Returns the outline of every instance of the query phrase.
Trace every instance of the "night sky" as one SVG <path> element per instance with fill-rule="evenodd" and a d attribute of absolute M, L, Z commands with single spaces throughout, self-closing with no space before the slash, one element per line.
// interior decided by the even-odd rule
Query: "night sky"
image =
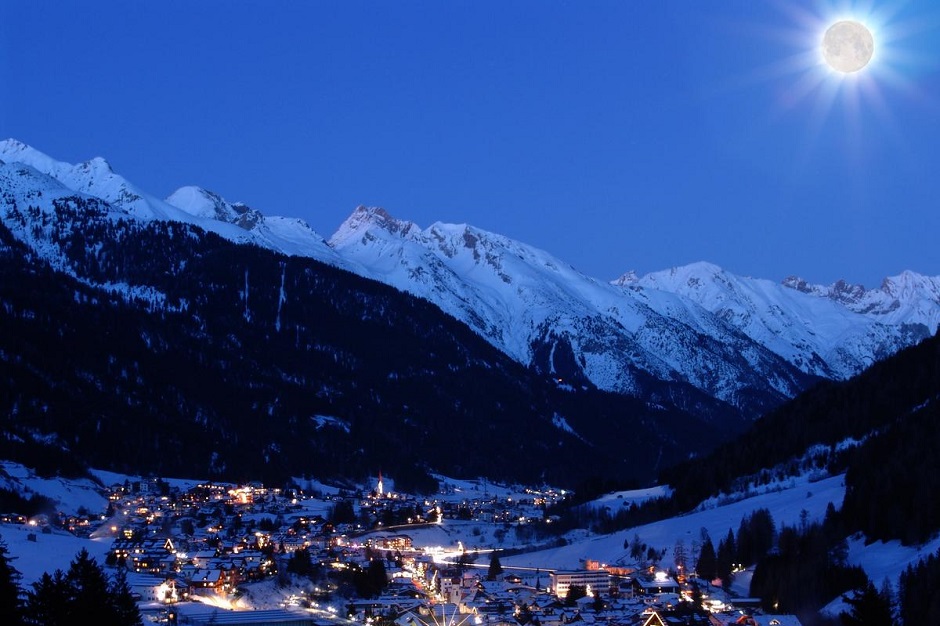
<path fill-rule="evenodd" d="M 0 14 L 0 138 L 14 137 L 61 161 L 78 162 L 102 155 L 127 179 L 161 198 L 183 185 L 198 185 L 267 213 L 302 217 L 327 239 L 358 204 L 375 205 L 425 228 L 436 221 L 473 224 L 548 251 L 589 275 L 607 281 L 630 269 L 641 273 L 707 260 L 737 274 L 780 280 L 792 274 L 822 284 L 842 278 L 872 287 L 906 269 L 940 275 L 940 4 L 934 2 L 601 1 L 278 1 L 2 2 Z M 875 33 L 873 63 L 856 74 L 839 74 L 825 66 L 818 48 L 823 31 L 840 17 L 858 19 Z"/>

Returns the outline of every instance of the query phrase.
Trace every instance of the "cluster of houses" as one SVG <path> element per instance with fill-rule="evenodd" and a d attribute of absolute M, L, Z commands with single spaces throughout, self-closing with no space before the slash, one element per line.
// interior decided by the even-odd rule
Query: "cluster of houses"
<path fill-rule="evenodd" d="M 406 525 L 440 523 L 449 518 L 520 524 L 543 522 L 544 506 L 559 495 L 532 491 L 514 499 L 492 497 L 421 499 L 385 491 L 381 481 L 370 494 L 353 494 L 357 519 L 334 524 L 325 506 L 315 515 L 298 494 L 253 485 L 243 486 L 199 484 L 184 492 L 157 481 L 112 486 L 106 520 L 68 520 L 77 532 L 113 536 L 107 563 L 129 568 L 128 582 L 143 607 L 165 607 L 160 616 L 172 615 L 180 623 L 200 624 L 206 614 L 186 610 L 191 600 L 211 598 L 218 607 L 244 586 L 284 574 L 289 558 L 302 549 L 321 574 L 321 596 L 302 598 L 296 609 L 269 614 L 265 623 L 298 626 L 327 623 L 317 607 L 326 606 L 358 623 L 403 626 L 558 626 L 576 622 L 603 623 L 609 626 L 661 626 L 681 624 L 724 626 L 746 622 L 755 626 L 793 626 L 799 623 L 791 616 L 766 616 L 754 611 L 743 613 L 720 600 L 711 600 L 713 611 L 690 610 L 689 587 L 665 575 L 642 570 L 604 567 L 586 560 L 584 570 L 511 570 L 490 577 L 485 562 L 473 565 L 446 560 L 414 544 Z M 375 559 L 382 562 L 386 585 L 377 597 L 361 598 L 340 589 L 344 570 L 366 571 Z M 211 617 L 212 623 L 260 623 L 263 611 L 252 611 L 251 619 L 228 612 Z M 396 520 L 396 526 L 379 533 L 359 534 L 370 518 L 378 526 L 383 518 Z"/>
<path fill-rule="evenodd" d="M 413 571 L 426 572 L 434 561 L 421 550 L 415 550 L 407 534 L 386 533 L 358 543 L 355 536 L 391 518 L 405 525 L 439 523 L 446 519 L 495 520 L 512 518 L 518 523 L 533 521 L 551 496 L 530 490 L 524 498 L 425 499 L 384 490 L 381 479 L 372 492 L 336 495 L 319 514 L 312 514 L 299 495 L 254 484 L 243 486 L 200 484 L 184 491 L 154 479 L 111 486 L 105 522 L 92 516 L 68 520 L 68 527 L 78 534 L 114 535 L 107 564 L 127 566 L 133 591 L 143 600 L 177 603 L 194 595 L 214 594 L 222 597 L 235 591 L 239 585 L 264 580 L 283 570 L 287 559 L 295 550 L 308 550 L 310 561 L 334 571 L 362 565 L 363 555 L 408 553 L 405 563 L 389 559 L 389 575 L 393 580 L 411 576 Z M 326 511 L 343 502 L 350 510 L 356 512 L 355 518 L 333 523 Z"/>

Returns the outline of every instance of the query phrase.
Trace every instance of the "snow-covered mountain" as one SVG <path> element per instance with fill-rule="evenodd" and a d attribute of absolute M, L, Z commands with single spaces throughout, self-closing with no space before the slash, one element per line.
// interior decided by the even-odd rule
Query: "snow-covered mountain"
<path fill-rule="evenodd" d="M 849 309 L 886 324 L 924 324 L 930 329 L 936 329 L 940 323 L 940 309 L 937 305 L 940 300 L 940 276 L 931 277 L 921 275 L 911 271 L 904 271 L 900 275 L 886 278 L 878 288 L 866 289 L 861 285 L 853 285 L 840 280 L 829 286 L 812 285 L 797 277 L 789 277 L 783 281 L 783 285 L 801 292 L 835 301 Z"/>
<path fill-rule="evenodd" d="M 799 286 L 800 282 L 789 279 L 782 284 L 767 280 L 735 276 L 710 263 L 697 263 L 618 282 L 679 295 L 694 302 L 806 372 L 828 378 L 846 378 L 903 347 L 923 338 L 934 331 L 940 318 L 940 277 L 933 279 L 908 273 L 909 283 L 933 285 L 932 299 L 925 296 L 927 289 L 896 289 L 893 303 L 894 311 L 887 311 L 887 298 L 874 298 L 874 293 L 885 295 L 882 291 L 863 292 L 855 299 L 846 299 L 837 285 L 827 291 Z"/>
<path fill-rule="evenodd" d="M 467 225 L 435 224 L 423 230 L 413 223 L 395 219 L 382 209 L 359 207 L 328 242 L 340 255 L 366 268 L 369 276 L 431 301 L 476 330 L 509 355 L 551 377 L 574 383 L 586 381 L 608 391 L 638 395 L 650 393 L 650 381 L 687 384 L 737 406 L 747 406 L 754 396 L 790 397 L 806 383 L 800 370 L 688 299 L 661 291 L 625 289 L 588 277 L 546 252 Z"/>
<path fill-rule="evenodd" d="M 844 378 L 905 346 L 932 334 L 940 319 L 940 279 L 907 272 L 870 291 L 840 283 L 826 289 L 794 278 L 780 283 L 736 276 L 705 262 L 637 277 L 630 273 L 611 283 L 588 277 L 549 253 L 499 235 L 465 225 L 436 223 L 426 228 L 395 218 L 380 208 L 358 207 L 327 241 L 298 219 L 271 216 L 198 187 L 184 187 L 160 201 L 113 172 L 100 157 L 77 165 L 63 164 L 15 140 L 0 141 L 0 187 L 9 199 L 2 218 L 16 235 L 54 263 L 56 248 L 24 219 L 15 220 L 10 205 L 54 212 L 54 200 L 79 194 L 101 200 L 114 219 L 178 221 L 198 226 L 237 243 L 250 243 L 290 255 L 310 257 L 384 283 L 427 300 L 464 323 L 508 356 L 563 385 L 588 386 L 693 408 L 696 392 L 720 399 L 755 415 L 802 390 L 817 377 Z"/>
<path fill-rule="evenodd" d="M 115 219 L 122 217 L 139 220 L 165 220 L 192 224 L 238 243 L 252 243 L 290 255 L 307 256 L 340 266 L 345 265 L 326 244 L 323 238 L 300 219 L 264 215 L 240 203 L 229 203 L 216 194 L 194 187 L 183 187 L 163 201 L 145 192 L 113 171 L 107 161 L 99 157 L 74 165 L 57 161 L 37 150 L 14 139 L 0 140 L 0 160 L 8 164 L 20 164 L 4 172 L 3 190 L 16 194 L 18 189 L 26 192 L 48 188 L 56 198 L 78 193 L 105 201 L 115 212 Z M 45 175 L 49 180 L 42 180 L 37 174 Z"/>

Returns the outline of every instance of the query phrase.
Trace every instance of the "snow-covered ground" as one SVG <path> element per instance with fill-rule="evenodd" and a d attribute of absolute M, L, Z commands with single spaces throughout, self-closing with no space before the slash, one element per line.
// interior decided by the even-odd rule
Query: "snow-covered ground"
<path fill-rule="evenodd" d="M 736 533 L 742 519 L 758 508 L 771 510 L 776 527 L 799 525 L 804 509 L 807 522 L 822 520 L 829 502 L 840 507 L 845 491 L 843 476 L 839 475 L 814 482 L 805 477 L 788 482 L 777 492 L 761 494 L 754 497 L 610 534 L 586 539 L 561 547 L 518 555 L 501 559 L 503 565 L 516 565 L 546 569 L 563 568 L 569 569 L 583 567 L 583 559 L 591 559 L 610 564 L 630 563 L 629 549 L 623 546 L 638 535 L 641 542 L 657 550 L 666 550 L 662 563 L 663 567 L 673 566 L 673 550 L 678 541 L 683 541 L 686 551 L 690 550 L 693 541 L 701 542 L 701 531 L 705 528 L 715 545 L 727 535 L 729 529 Z"/>
<path fill-rule="evenodd" d="M 54 531 L 50 534 L 42 533 L 35 527 L 26 525 L 0 524 L 0 539 L 6 544 L 8 555 L 14 559 L 12 564 L 22 575 L 21 585 L 26 588 L 41 577 L 43 573 L 51 573 L 58 569 L 66 572 L 70 563 L 83 548 L 102 565 L 112 542 L 111 538 L 90 539 L 77 537 L 64 531 Z"/>
<path fill-rule="evenodd" d="M 664 486 L 656 486 L 644 489 L 617 491 L 606 494 L 584 504 L 590 507 L 600 509 L 607 507 L 610 508 L 612 514 L 616 514 L 617 510 L 621 508 L 628 508 L 635 503 L 639 505 L 648 500 L 656 498 L 669 496 L 672 490 Z"/>
<path fill-rule="evenodd" d="M 814 480 L 807 476 L 789 480 L 764 493 L 726 503 L 713 499 L 689 514 L 597 537 L 582 530 L 567 534 L 568 545 L 500 558 L 504 567 L 538 568 L 542 570 L 581 568 L 586 558 L 610 564 L 630 563 L 628 544 L 637 536 L 646 545 L 665 552 L 661 565 L 665 568 L 673 566 L 674 547 L 681 541 L 689 552 L 693 542 L 701 542 L 703 528 L 716 544 L 731 530 L 736 532 L 742 519 L 761 507 L 770 510 L 777 528 L 822 520 L 829 502 L 840 507 L 845 491 L 843 475 Z M 16 569 L 22 573 L 24 587 L 39 579 L 44 572 L 64 571 L 82 548 L 102 564 L 111 544 L 111 535 L 84 539 L 61 531 L 45 532 L 28 524 L 0 524 L 0 536 Z M 514 531 L 501 524 L 447 519 L 441 524 L 401 527 L 375 533 L 408 534 L 416 546 L 438 546 L 451 553 L 459 547 L 482 552 L 477 564 L 487 564 L 487 550 L 517 547 L 521 542 Z M 862 537 L 849 540 L 848 562 L 861 566 L 878 587 L 886 578 L 896 587 L 899 576 L 909 564 L 940 549 L 940 537 L 920 547 L 906 547 L 897 542 L 877 542 L 866 545 Z M 0 467 L 9 485 L 14 477 L 28 490 L 55 499 L 63 511 L 75 512 L 80 508 L 103 512 L 108 501 L 94 490 L 93 482 L 38 478 L 17 464 L 3 462 Z M 472 499 L 495 495 L 517 498 L 533 497 L 522 488 L 501 486 L 483 482 L 442 479 L 448 486 L 446 498 Z M 281 607 L 297 589 L 279 589 L 272 583 L 251 585 L 250 592 L 242 601 L 260 609 Z M 594 506 L 636 501 L 660 495 L 660 491 L 640 490 L 632 492 L 619 492 L 594 500 Z M 328 500 L 302 500 L 309 511 L 324 514 L 331 504 Z M 733 589 L 738 595 L 748 595 L 749 571 L 740 574 Z M 106 485 L 125 482 L 126 476 L 95 471 L 95 475 Z M 166 480 L 185 488 L 201 481 L 182 479 Z M 842 602 L 836 598 L 828 608 L 837 614 Z M 321 493 L 335 493 L 336 488 L 319 484 Z"/>

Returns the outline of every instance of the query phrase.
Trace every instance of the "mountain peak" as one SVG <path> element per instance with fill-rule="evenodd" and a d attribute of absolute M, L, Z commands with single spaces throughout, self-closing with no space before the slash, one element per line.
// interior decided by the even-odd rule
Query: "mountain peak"
<path fill-rule="evenodd" d="M 887 323 L 921 323 L 933 332 L 940 320 L 940 313 L 937 306 L 940 302 L 940 276 L 930 277 L 906 269 L 899 275 L 885 278 L 879 288 L 867 289 L 860 284 L 853 284 L 843 280 L 839 280 L 828 286 L 813 284 L 793 275 L 782 282 L 783 286 L 809 295 L 834 301 L 853 311 Z"/>
<path fill-rule="evenodd" d="M 921 292 L 933 295 L 936 298 L 940 298 L 940 277 L 929 277 L 910 270 L 905 270 L 899 275 L 885 278 L 882 283 L 880 289 L 889 294 L 900 297 L 906 295 L 911 295 L 917 292 Z"/>
<path fill-rule="evenodd" d="M 7 139 L 0 141 L 0 152 L 10 152 L 21 151 L 30 147 L 28 145 L 14 138 L 7 138 Z"/>
<path fill-rule="evenodd" d="M 817 285 L 813 285 L 809 283 L 804 279 L 796 275 L 792 275 L 785 278 L 781 283 L 782 286 L 804 293 L 814 293 L 814 288 L 818 287 Z"/>
<path fill-rule="evenodd" d="M 178 189 L 165 199 L 167 203 L 196 217 L 210 219 L 234 224 L 245 230 L 250 230 L 264 219 L 261 213 L 242 203 L 232 203 L 225 200 L 221 195 L 197 186 L 185 186 Z"/>
<path fill-rule="evenodd" d="M 635 270 L 629 270 L 616 279 L 610 282 L 611 284 L 622 287 L 636 284 L 640 280 Z"/>
<path fill-rule="evenodd" d="M 0 141 L 0 158 L 6 162 L 19 162 L 32 167 L 44 173 L 50 174 L 56 167 L 62 165 L 47 155 L 20 141 L 12 138 Z"/>
<path fill-rule="evenodd" d="M 707 285 L 720 285 L 727 287 L 732 277 L 721 267 L 710 262 L 700 261 L 689 264 L 647 274 L 637 281 L 640 285 L 668 291 L 683 292 L 690 289 L 695 290 L 705 289 Z"/>
<path fill-rule="evenodd" d="M 383 208 L 359 205 L 343 223 L 329 241 L 330 245 L 337 245 L 354 238 L 362 236 L 368 231 L 378 229 L 387 233 L 401 238 L 405 238 L 421 229 L 412 222 L 395 218 Z"/>
<path fill-rule="evenodd" d="M 790 276 L 781 281 L 781 286 L 803 293 L 816 296 L 829 298 L 843 304 L 849 304 L 856 303 L 864 297 L 868 291 L 863 285 L 850 283 L 844 279 L 840 279 L 828 286 L 813 284 L 798 276 Z"/>
<path fill-rule="evenodd" d="M 218 194 L 197 186 L 190 185 L 179 188 L 166 198 L 166 202 L 194 216 L 215 219 L 219 219 L 219 214 L 223 209 L 226 203 L 224 199 Z"/>
<path fill-rule="evenodd" d="M 95 157 L 78 165 L 80 169 L 92 175 L 109 174 L 114 174 L 114 171 L 109 162 L 105 159 L 101 157 Z"/>

